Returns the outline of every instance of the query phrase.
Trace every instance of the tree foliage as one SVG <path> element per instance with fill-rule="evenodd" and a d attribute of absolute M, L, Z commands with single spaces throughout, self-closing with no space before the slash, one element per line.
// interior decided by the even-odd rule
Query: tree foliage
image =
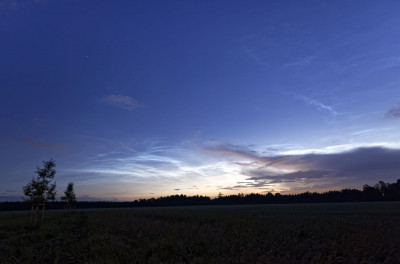
<path fill-rule="evenodd" d="M 72 206 L 75 202 L 76 204 L 76 198 L 74 190 L 74 184 L 73 182 L 69 182 L 65 191 L 64 192 L 64 196 L 61 197 L 61 200 L 66 203 L 65 209 L 71 209 Z"/>
<path fill-rule="evenodd" d="M 55 169 L 56 165 L 54 160 L 50 159 L 49 161 L 43 161 L 43 168 L 37 167 L 35 173 L 37 177 L 32 177 L 32 179 L 27 185 L 23 187 L 23 191 L 24 195 L 28 197 L 27 201 L 31 204 L 31 222 L 36 224 L 37 220 L 37 213 L 40 205 L 42 208 L 42 220 L 43 222 L 45 204 L 50 201 L 54 201 L 56 196 L 56 182 L 52 183 L 56 173 Z"/>

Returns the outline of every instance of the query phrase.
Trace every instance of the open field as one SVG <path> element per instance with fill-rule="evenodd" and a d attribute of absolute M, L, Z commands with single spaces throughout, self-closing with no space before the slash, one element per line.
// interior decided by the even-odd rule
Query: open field
<path fill-rule="evenodd" d="M 76 210 L 66 217 L 59 211 L 46 212 L 45 223 L 39 227 L 32 227 L 29 223 L 29 213 L 0 213 L 0 263 L 400 263 L 400 202 L 395 202 L 375 203 L 314 204 L 187 207 L 144 208 L 97 210 Z"/>

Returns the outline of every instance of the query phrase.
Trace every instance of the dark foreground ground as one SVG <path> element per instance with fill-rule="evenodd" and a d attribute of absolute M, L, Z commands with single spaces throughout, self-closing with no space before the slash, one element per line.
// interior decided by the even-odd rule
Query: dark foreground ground
<path fill-rule="evenodd" d="M 0 213 L 0 263 L 400 263 L 400 203 L 396 202 L 375 203 L 269 205 L 156 208 L 148 208 L 74 211 L 66 218 L 62 212 L 47 212 L 44 224 L 38 227 L 30 226 L 28 213 Z"/>

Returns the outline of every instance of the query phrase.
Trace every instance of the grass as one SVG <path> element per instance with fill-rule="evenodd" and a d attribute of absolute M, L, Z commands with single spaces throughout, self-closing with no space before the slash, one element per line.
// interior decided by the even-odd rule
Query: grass
<path fill-rule="evenodd" d="M 29 214 L 0 214 L 0 263 L 400 263 L 400 203 L 396 202 L 383 203 L 322 204 L 231 206 L 147 208 L 73 211 L 67 218 L 60 212 L 47 212 L 44 224 L 35 228 L 29 225 Z"/>

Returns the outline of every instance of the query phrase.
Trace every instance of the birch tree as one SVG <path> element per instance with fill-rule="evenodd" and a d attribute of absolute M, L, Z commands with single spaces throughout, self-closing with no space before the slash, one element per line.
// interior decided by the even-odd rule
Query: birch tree
<path fill-rule="evenodd" d="M 32 180 L 25 186 L 23 188 L 24 195 L 28 197 L 26 200 L 31 204 L 31 223 L 36 224 L 39 207 L 41 206 L 42 211 L 42 215 L 41 219 L 43 223 L 44 216 L 45 204 L 50 201 L 54 201 L 56 196 L 56 182 L 52 183 L 56 173 L 55 169 L 56 165 L 54 160 L 50 159 L 49 161 L 43 161 L 43 168 L 37 167 L 36 172 L 35 170 L 36 177 L 32 177 Z"/>
<path fill-rule="evenodd" d="M 76 197 L 74 191 L 74 184 L 73 182 L 69 182 L 65 191 L 64 192 L 64 196 L 60 197 L 62 198 L 60 199 L 66 203 L 64 208 L 65 208 L 67 212 L 71 209 L 72 205 L 76 202 Z"/>

